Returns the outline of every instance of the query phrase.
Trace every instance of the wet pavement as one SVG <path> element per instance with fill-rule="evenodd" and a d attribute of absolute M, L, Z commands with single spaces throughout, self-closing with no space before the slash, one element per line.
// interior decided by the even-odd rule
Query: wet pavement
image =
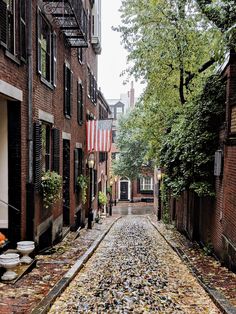
<path fill-rule="evenodd" d="M 50 313 L 147 313 L 221 313 L 216 307 L 213 302 L 182 261 L 153 226 L 145 215 L 148 211 L 148 207 L 146 212 L 142 210 L 143 216 L 133 215 L 124 216 L 116 222 L 95 253 L 65 291 L 56 301 L 52 307 Z M 139 207 L 130 209 L 137 212 Z"/>
<path fill-rule="evenodd" d="M 153 204 L 151 203 L 138 202 L 136 203 L 124 202 L 120 202 L 116 205 L 118 206 L 113 206 L 112 213 L 115 215 L 123 216 L 128 215 L 149 215 L 153 214 Z"/>

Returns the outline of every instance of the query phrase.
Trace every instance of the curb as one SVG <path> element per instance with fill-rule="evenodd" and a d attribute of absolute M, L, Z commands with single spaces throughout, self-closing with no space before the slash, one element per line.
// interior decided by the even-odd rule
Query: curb
<path fill-rule="evenodd" d="M 66 288 L 73 279 L 84 266 L 85 264 L 90 258 L 98 247 L 99 245 L 111 229 L 113 226 L 121 217 L 119 217 L 115 219 L 103 233 L 101 236 L 99 236 L 87 250 L 76 262 L 63 276 L 40 302 L 31 312 L 31 314 L 43 314 L 47 313 L 50 308 L 50 307 L 55 300 Z"/>
<path fill-rule="evenodd" d="M 215 289 L 208 287 L 200 277 L 201 277 L 198 271 L 191 263 L 191 261 L 185 254 L 181 249 L 173 245 L 159 230 L 155 223 L 151 221 L 150 217 L 148 217 L 148 219 L 153 226 L 158 232 L 166 242 L 175 252 L 190 270 L 199 283 L 209 295 L 217 307 L 221 310 L 223 314 L 236 314 L 236 308 L 231 305 L 228 301 L 220 292 Z"/>

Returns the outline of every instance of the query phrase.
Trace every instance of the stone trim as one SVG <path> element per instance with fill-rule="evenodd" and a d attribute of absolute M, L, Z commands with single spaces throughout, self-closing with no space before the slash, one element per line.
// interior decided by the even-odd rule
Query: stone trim
<path fill-rule="evenodd" d="M 0 80 L 0 94 L 2 94 L 12 99 L 17 100 L 22 102 L 23 100 L 23 92 L 19 89 L 14 86 L 9 84 L 2 80 Z"/>

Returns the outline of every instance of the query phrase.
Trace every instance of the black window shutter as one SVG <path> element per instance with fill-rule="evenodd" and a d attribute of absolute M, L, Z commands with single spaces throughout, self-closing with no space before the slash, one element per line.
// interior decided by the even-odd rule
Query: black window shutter
<path fill-rule="evenodd" d="M 52 35 L 52 51 L 53 49 L 52 58 L 52 79 L 53 83 L 52 81 L 54 87 L 56 87 L 57 81 L 57 37 L 56 32 L 53 32 Z"/>
<path fill-rule="evenodd" d="M 41 38 L 42 24 L 42 20 L 41 11 L 38 7 L 37 12 L 37 65 L 38 73 L 42 74 L 42 70 L 41 57 Z"/>
<path fill-rule="evenodd" d="M 73 73 L 74 72 L 70 71 L 70 89 L 69 91 L 70 95 L 68 96 L 70 96 L 69 100 L 70 98 L 69 107 L 69 113 L 70 117 L 72 114 L 72 110 L 73 96 Z"/>
<path fill-rule="evenodd" d="M 39 191 L 41 186 L 42 168 L 42 137 L 41 124 L 38 120 L 34 125 L 34 176 L 35 190 L 38 191 Z"/>
<path fill-rule="evenodd" d="M 25 61 L 27 56 L 26 53 L 26 13 L 25 0 L 20 0 L 20 49 L 21 59 L 22 57 Z"/>
<path fill-rule="evenodd" d="M 137 193 L 140 193 L 140 179 L 138 177 L 137 182 Z"/>
<path fill-rule="evenodd" d="M 79 151 L 80 150 L 76 149 L 74 151 L 74 190 L 76 193 L 78 185 L 77 183 L 77 179 L 79 175 Z"/>
<path fill-rule="evenodd" d="M 67 107 L 68 95 L 67 97 L 68 93 L 67 95 L 68 91 L 68 87 L 67 84 L 68 86 L 67 77 L 67 67 L 65 63 L 64 66 L 64 113 L 65 115 L 69 114 L 67 112 Z"/>
<path fill-rule="evenodd" d="M 97 170 L 94 170 L 94 196 L 96 196 L 97 192 Z"/>
<path fill-rule="evenodd" d="M 53 144 L 52 151 L 53 149 L 52 165 L 52 169 L 58 173 L 60 173 L 60 131 L 59 129 L 53 128 L 52 131 L 52 136 Z"/>
<path fill-rule="evenodd" d="M 0 1 L 0 43 L 5 47 L 7 47 L 7 6 L 5 1 L 1 0 Z"/>

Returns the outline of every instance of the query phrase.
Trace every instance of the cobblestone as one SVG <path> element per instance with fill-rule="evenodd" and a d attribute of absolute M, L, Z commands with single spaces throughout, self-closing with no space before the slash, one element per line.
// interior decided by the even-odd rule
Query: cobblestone
<path fill-rule="evenodd" d="M 104 219 L 102 224 L 95 224 L 92 230 L 82 229 L 79 237 L 75 239 L 75 233 L 71 232 L 65 237 L 63 241 L 54 246 L 46 255 L 37 255 L 37 267 L 35 268 L 29 273 L 25 275 L 13 285 L 13 284 L 0 283 L 0 314 L 26 314 L 30 313 L 35 307 L 49 292 L 53 287 L 71 267 L 76 262 L 79 257 L 83 255 L 92 244 L 108 227 L 116 218 L 115 216 Z"/>
<path fill-rule="evenodd" d="M 177 255 L 154 228 L 145 216 L 126 216 L 119 220 L 113 227 L 82 271 L 78 274 L 65 291 L 55 302 L 50 311 L 51 314 L 72 313 L 167 313 L 208 313 L 210 314 L 221 313 L 204 290 L 190 272 L 186 266 Z"/>

